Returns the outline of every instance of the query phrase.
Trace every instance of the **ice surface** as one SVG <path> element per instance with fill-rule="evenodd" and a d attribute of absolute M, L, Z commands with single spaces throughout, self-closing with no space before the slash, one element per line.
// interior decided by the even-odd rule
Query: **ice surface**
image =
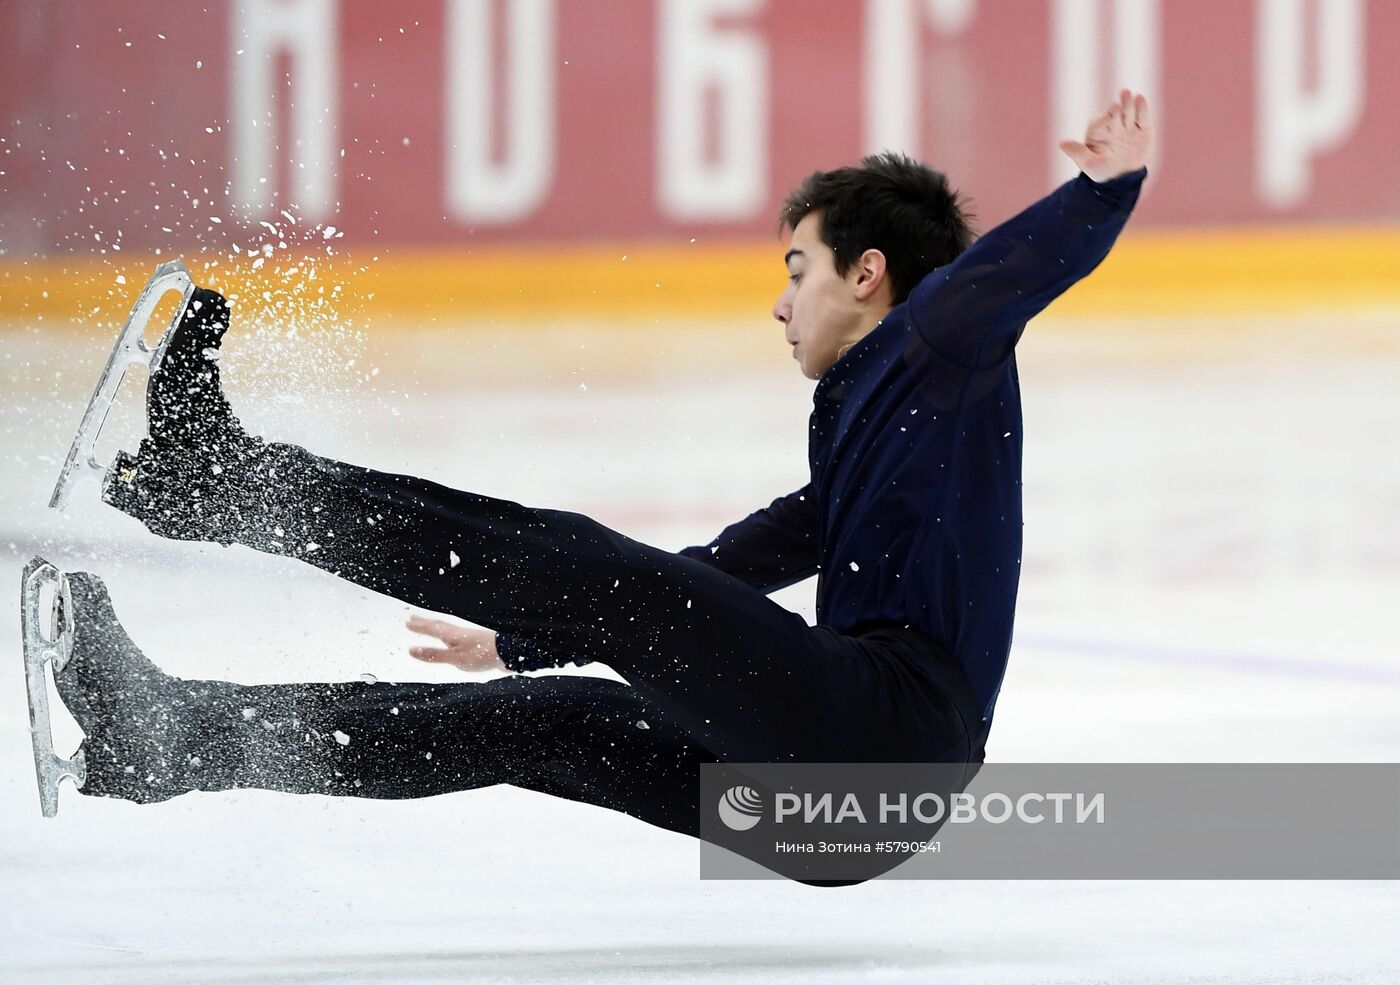
<path fill-rule="evenodd" d="M 251 792 L 193 795 L 145 808 L 63 792 L 57 819 L 40 818 L 26 734 L 17 605 L 0 607 L 0 771 L 0 981 L 31 982 L 988 982 L 1395 982 L 1400 894 L 1395 883 L 881 882 L 832 891 L 784 883 L 700 882 L 695 843 L 617 814 L 502 787 L 413 802 L 365 802 Z M 1026 549 L 1016 643 L 988 755 L 998 761 L 1394 761 L 1400 753 L 1400 455 L 1400 352 L 1389 317 L 1326 317 L 1166 324 L 1138 321 L 1033 325 L 1020 355 L 1026 417 Z M 308 338 L 262 362 L 232 341 L 225 369 L 237 407 L 257 430 L 351 460 L 538 505 L 584 511 L 640 539 L 673 548 L 706 541 L 718 528 L 802 484 L 809 392 L 772 327 L 660 322 L 608 334 L 595 326 L 470 324 L 370 335 L 366 359 L 384 371 L 366 380 L 323 349 L 307 354 L 317 385 L 287 392 L 278 370 Z M 108 344 L 105 334 L 51 328 L 0 333 L 0 564 L 13 578 L 33 552 L 106 578 L 122 621 L 149 655 L 171 673 L 242 680 L 458 679 L 455 671 L 409 659 L 403 607 L 294 564 L 234 549 L 160 542 L 80 488 L 68 515 L 42 508 Z M 811 584 L 779 597 L 811 616 Z M 77 743 L 71 726 L 56 737 L 64 754 Z"/>

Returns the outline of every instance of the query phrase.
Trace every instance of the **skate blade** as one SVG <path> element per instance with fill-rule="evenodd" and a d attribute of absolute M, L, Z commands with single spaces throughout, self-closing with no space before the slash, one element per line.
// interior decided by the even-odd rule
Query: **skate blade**
<path fill-rule="evenodd" d="M 96 443 L 126 372 L 134 365 L 144 365 L 151 374 L 158 370 L 171 334 L 182 318 L 194 289 L 191 277 L 179 259 L 159 264 L 141 292 L 117 339 L 116 344 L 88 404 L 49 502 L 50 508 L 62 509 L 67 505 L 73 489 L 83 478 L 102 478 L 109 467 L 96 461 Z M 176 290 L 182 294 L 175 313 L 153 351 L 145 342 L 142 332 L 164 294 Z"/>
<path fill-rule="evenodd" d="M 36 556 L 25 566 L 22 585 L 23 651 L 33 753 L 43 817 L 53 817 L 57 814 L 59 782 L 70 777 L 80 789 L 86 780 L 85 754 L 80 749 L 72 760 L 60 758 L 54 752 L 44 663 L 52 663 L 55 673 L 61 672 L 72 655 L 74 633 L 72 601 L 66 577 L 53 565 Z M 45 587 L 54 589 L 48 613 L 42 611 L 42 598 Z"/>

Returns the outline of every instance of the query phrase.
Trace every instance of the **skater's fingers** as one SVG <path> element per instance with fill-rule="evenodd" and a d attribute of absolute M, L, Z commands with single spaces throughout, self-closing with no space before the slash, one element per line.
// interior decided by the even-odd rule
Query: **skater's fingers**
<path fill-rule="evenodd" d="M 1146 128 L 1150 126 L 1148 103 L 1145 96 L 1141 94 L 1137 94 L 1135 98 L 1134 105 L 1135 124 L 1140 128 Z"/>
<path fill-rule="evenodd" d="M 1082 142 L 1071 140 L 1061 140 L 1058 147 L 1082 170 L 1088 167 L 1093 155 L 1090 149 Z"/>
<path fill-rule="evenodd" d="M 464 628 L 443 620 L 414 615 L 406 621 L 406 627 L 416 633 L 435 637 L 449 643 L 455 639 L 460 639 L 464 632 Z"/>
<path fill-rule="evenodd" d="M 425 662 L 446 664 L 467 672 L 475 672 L 507 669 L 493 649 L 481 648 L 473 652 L 465 652 L 460 649 L 447 649 L 427 647 L 412 647 L 409 652 L 414 658 Z"/>
<path fill-rule="evenodd" d="M 1097 139 L 1096 135 L 1101 136 L 1101 132 L 1108 126 L 1113 119 L 1116 107 L 1116 103 L 1115 106 L 1111 107 L 1089 121 L 1086 130 L 1086 140 Z"/>

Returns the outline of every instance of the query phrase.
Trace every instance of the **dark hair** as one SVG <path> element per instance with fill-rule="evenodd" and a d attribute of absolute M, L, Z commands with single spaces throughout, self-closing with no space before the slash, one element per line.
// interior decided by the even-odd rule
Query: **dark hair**
<path fill-rule="evenodd" d="M 944 175 L 896 151 L 863 157 L 859 165 L 810 174 L 784 201 L 779 218 L 780 228 L 794 228 L 809 213 L 820 212 L 821 239 L 834 250 L 836 272 L 843 277 L 865 250 L 876 249 L 884 254 L 896 305 L 906 300 L 911 290 L 928 272 L 953 260 L 969 246 L 973 238 L 965 199 L 950 187 Z"/>

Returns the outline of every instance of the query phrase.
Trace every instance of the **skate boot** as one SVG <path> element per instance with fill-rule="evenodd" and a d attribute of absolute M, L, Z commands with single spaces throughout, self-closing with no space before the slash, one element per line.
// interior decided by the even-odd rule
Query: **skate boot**
<path fill-rule="evenodd" d="M 341 726 L 363 733 L 360 724 L 346 725 L 343 709 L 357 710 L 368 687 L 362 682 L 331 684 L 245 685 L 215 680 L 189 680 L 165 674 L 143 654 L 120 625 L 102 580 L 89 573 L 64 573 L 38 557 L 26 567 L 23 598 L 26 678 L 36 770 L 44 816 L 56 814 L 59 780 L 71 777 L 84 794 L 152 804 L 192 791 L 220 791 L 253 787 L 297 793 L 354 793 L 361 787 L 351 769 L 356 758 L 372 754 L 370 744 L 351 749 Z M 54 754 L 44 664 L 52 666 L 55 690 L 85 736 L 77 753 L 67 761 Z M 52 589 L 51 626 L 45 630 L 41 599 L 46 589 Z M 391 715 L 382 702 L 367 713 L 376 720 Z"/>
<path fill-rule="evenodd" d="M 189 789 L 182 718 L 185 707 L 193 701 L 206 701 L 210 695 L 193 694 L 184 682 L 164 674 L 137 649 L 120 626 L 101 580 L 87 573 L 65 574 L 41 558 L 35 558 L 25 567 L 22 600 L 25 669 L 30 711 L 30 729 L 43 814 L 56 814 L 59 780 L 71 777 L 84 792 L 142 802 L 163 800 Z M 44 664 L 51 666 L 55 690 L 84 733 L 84 742 L 70 761 L 54 755 Z M 51 592 L 47 614 L 41 599 Z"/>
<path fill-rule="evenodd" d="M 103 500 L 142 521 L 154 534 L 174 539 L 215 541 L 227 545 L 234 540 L 242 518 L 254 508 L 247 480 L 266 444 L 246 433 L 222 392 L 218 362 L 222 339 L 230 324 L 227 300 L 212 290 L 196 287 L 147 384 L 148 433 L 135 456 L 122 452 L 103 478 Z"/>
<path fill-rule="evenodd" d="M 71 601 L 73 634 L 71 651 L 62 670 L 55 669 L 54 682 L 60 698 L 86 736 L 81 748 L 87 766 L 83 793 L 145 803 L 162 801 L 191 789 L 188 777 L 191 757 L 185 750 L 185 713 L 189 705 L 206 701 L 209 696 L 190 693 L 184 682 L 163 673 L 137 648 L 120 625 L 102 580 L 86 572 L 65 575 Z"/>

